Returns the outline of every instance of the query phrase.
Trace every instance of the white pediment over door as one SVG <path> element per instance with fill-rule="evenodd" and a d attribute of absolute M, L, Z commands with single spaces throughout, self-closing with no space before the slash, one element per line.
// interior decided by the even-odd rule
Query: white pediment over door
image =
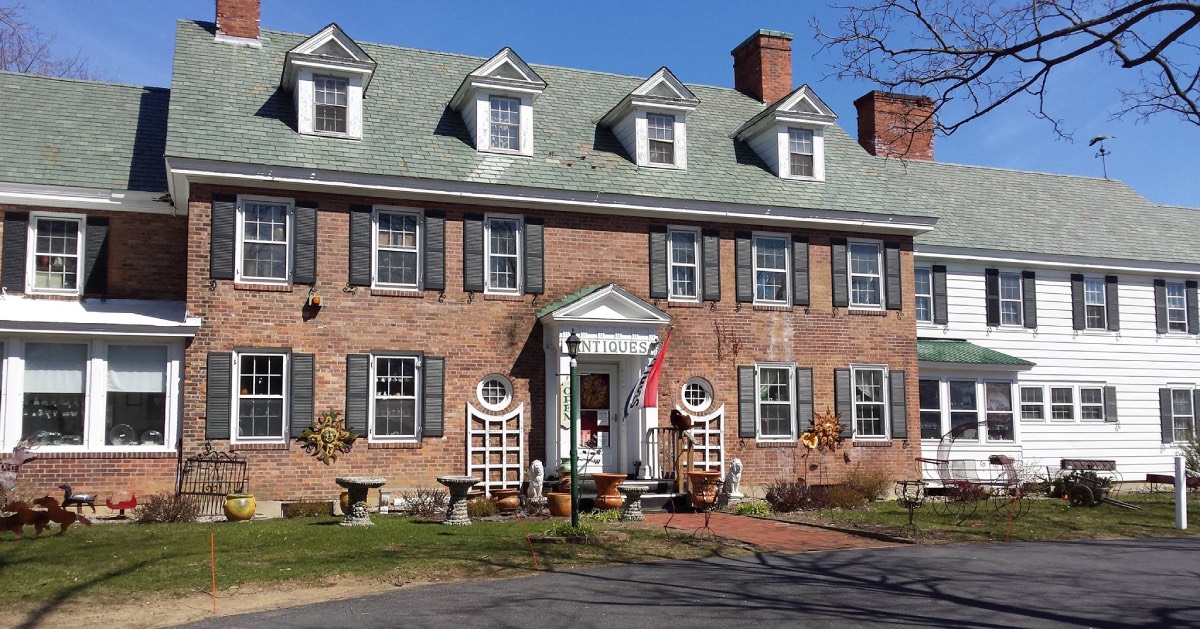
<path fill-rule="evenodd" d="M 564 304 L 542 316 L 544 320 L 556 323 L 582 323 L 616 325 L 651 325 L 656 326 L 669 323 L 670 316 L 650 303 L 630 293 L 616 284 L 610 284 L 595 289 Z"/>

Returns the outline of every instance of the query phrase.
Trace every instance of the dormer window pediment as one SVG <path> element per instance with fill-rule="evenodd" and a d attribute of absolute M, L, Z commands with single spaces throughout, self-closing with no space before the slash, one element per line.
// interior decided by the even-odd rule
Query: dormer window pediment
<path fill-rule="evenodd" d="M 533 104 L 547 86 L 546 82 L 510 48 L 506 47 L 473 71 L 466 77 L 451 100 L 450 108 L 460 112 L 479 151 L 524 155 L 533 155 Z"/>
<path fill-rule="evenodd" d="M 735 138 L 748 143 L 775 174 L 781 178 L 814 181 L 825 181 L 824 129 L 836 122 L 837 116 L 806 84 L 782 98 L 746 123 L 735 134 Z"/>
<path fill-rule="evenodd" d="M 639 167 L 686 169 L 687 159 L 687 117 L 699 104 L 699 99 L 664 66 L 627 95 L 601 119 L 599 124 L 610 128 Z"/>
<path fill-rule="evenodd" d="M 336 24 L 331 24 L 288 52 L 286 56 L 281 86 L 292 93 L 296 109 L 298 131 L 303 134 L 353 138 L 362 138 L 362 115 L 363 97 L 378 64 Z"/>

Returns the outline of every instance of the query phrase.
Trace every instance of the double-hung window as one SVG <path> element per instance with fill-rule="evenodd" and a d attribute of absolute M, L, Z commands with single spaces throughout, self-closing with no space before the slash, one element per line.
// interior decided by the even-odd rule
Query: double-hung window
<path fill-rule="evenodd" d="M 814 131 L 809 129 L 788 128 L 789 175 L 795 177 L 815 177 Z"/>
<path fill-rule="evenodd" d="M 1084 278 L 1085 325 L 1086 329 L 1107 329 L 1105 293 L 1105 283 L 1103 278 L 1089 278 Z"/>
<path fill-rule="evenodd" d="M 1021 275 L 1017 273 L 1001 273 L 999 277 L 1000 307 L 1001 325 L 1010 326 L 1023 326 L 1023 308 Z"/>
<path fill-rule="evenodd" d="M 921 427 L 921 438 L 928 440 L 940 439 L 943 434 L 942 423 L 941 396 L 941 381 L 937 379 L 920 379 L 919 384 L 919 396 Z"/>
<path fill-rule="evenodd" d="M 854 396 L 854 438 L 887 437 L 886 383 L 886 370 L 881 367 L 852 367 L 852 373 Z"/>
<path fill-rule="evenodd" d="M 490 149 L 516 152 L 520 151 L 520 114 L 521 100 L 517 98 L 501 96 L 490 96 L 489 101 L 490 105 L 489 110 L 490 120 L 489 145 Z"/>
<path fill-rule="evenodd" d="M 1074 389 L 1071 387 L 1051 387 L 1051 419 L 1057 421 L 1075 421 Z"/>
<path fill-rule="evenodd" d="M 251 441 L 280 440 L 284 438 L 286 395 L 287 354 L 281 353 L 241 353 L 237 355 L 236 408 L 237 439 Z"/>
<path fill-rule="evenodd" d="M 978 414 L 977 385 L 976 380 L 950 380 L 948 384 L 949 394 L 951 429 L 957 439 L 974 440 L 978 439 L 978 433 L 977 426 L 979 422 Z"/>
<path fill-rule="evenodd" d="M 915 298 L 916 318 L 919 323 L 933 323 L 934 300 L 932 286 L 932 270 L 927 267 L 919 267 L 915 269 L 915 287 L 914 292 Z"/>
<path fill-rule="evenodd" d="M 1105 417 L 1104 398 L 1104 389 L 1101 387 L 1080 387 L 1079 391 L 1080 405 L 1080 419 L 1086 421 L 1104 421 Z"/>
<path fill-rule="evenodd" d="M 258 199 L 242 197 L 238 210 L 238 269 L 237 280 L 264 283 L 286 283 L 290 276 L 290 250 L 292 205 L 290 201 Z"/>
<path fill-rule="evenodd" d="M 486 268 L 486 292 L 493 293 L 519 294 L 521 289 L 521 239 L 522 235 L 521 220 L 516 218 L 489 216 L 486 220 L 486 229 L 485 240 L 487 247 L 485 252 Z"/>
<path fill-rule="evenodd" d="M 1172 332 L 1187 332 L 1187 310 L 1184 283 L 1176 282 L 1167 282 L 1166 287 L 1166 302 L 1168 325 L 1168 330 Z"/>
<path fill-rule="evenodd" d="M 372 396 L 372 408 L 371 437 L 376 440 L 414 440 L 420 438 L 420 429 L 418 418 L 421 388 L 419 380 L 420 360 L 417 356 L 373 356 L 374 392 Z"/>
<path fill-rule="evenodd" d="M 317 75 L 313 77 L 314 95 L 314 131 L 321 132 L 343 134 L 347 133 L 348 89 L 348 79 L 341 77 Z"/>
<path fill-rule="evenodd" d="M 754 302 L 769 305 L 789 305 L 788 279 L 789 271 L 788 238 L 779 236 L 755 235 L 753 239 L 755 290 Z"/>
<path fill-rule="evenodd" d="M 670 273 L 670 300 L 695 301 L 699 299 L 698 233 L 694 230 L 672 229 L 669 233 L 668 243 L 669 247 L 668 257 Z"/>
<path fill-rule="evenodd" d="M 675 115 L 649 113 L 646 115 L 648 148 L 648 160 L 650 164 L 659 165 L 675 165 Z"/>
<path fill-rule="evenodd" d="M 796 438 L 794 419 L 795 397 L 794 376 L 795 368 L 791 365 L 758 365 L 756 370 L 758 395 L 757 400 L 758 426 L 758 438 L 766 440 L 780 440 Z"/>
<path fill-rule="evenodd" d="M 1044 398 L 1044 388 L 1041 386 L 1020 386 L 1021 406 L 1021 419 L 1024 421 L 1041 421 L 1046 418 Z"/>
<path fill-rule="evenodd" d="M 883 304 L 882 285 L 882 247 L 880 243 L 860 242 L 850 242 L 848 246 L 850 286 L 850 308 L 881 309 Z"/>
<path fill-rule="evenodd" d="M 1013 387 L 1011 382 L 985 382 L 987 435 L 988 441 L 1014 441 L 1014 422 Z"/>
<path fill-rule="evenodd" d="M 1173 435 L 1173 442 L 1184 442 L 1190 440 L 1193 434 L 1193 392 L 1189 389 L 1171 389 L 1171 408 Z"/>
<path fill-rule="evenodd" d="M 420 215 L 415 212 L 384 210 L 376 210 L 374 223 L 375 235 L 375 250 L 374 279 L 375 285 L 386 288 L 419 289 L 420 250 Z"/>
<path fill-rule="evenodd" d="M 31 220 L 32 243 L 29 248 L 31 260 L 27 268 L 32 269 L 32 275 L 28 280 L 30 293 L 79 294 L 82 288 L 84 229 L 84 219 L 79 217 L 41 216 L 35 214 Z"/>

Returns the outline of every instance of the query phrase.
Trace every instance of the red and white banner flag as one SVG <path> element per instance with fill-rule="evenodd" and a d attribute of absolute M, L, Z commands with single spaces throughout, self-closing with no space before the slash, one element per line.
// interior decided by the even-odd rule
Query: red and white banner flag
<path fill-rule="evenodd" d="M 669 329 L 665 339 L 661 344 L 655 344 L 650 354 L 652 359 L 645 369 L 636 386 L 631 390 L 625 405 L 624 418 L 628 418 L 632 411 L 638 408 L 657 408 L 658 387 L 660 374 L 671 334 Z"/>

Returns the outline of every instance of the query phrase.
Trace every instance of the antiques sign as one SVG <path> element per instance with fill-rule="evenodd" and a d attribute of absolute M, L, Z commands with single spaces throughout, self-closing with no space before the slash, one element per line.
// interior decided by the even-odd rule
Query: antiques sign
<path fill-rule="evenodd" d="M 655 339 L 630 340 L 612 339 L 604 339 L 592 337 L 581 336 L 581 340 L 578 353 L 585 354 L 647 355 Z M 561 351 L 566 354 L 565 340 L 561 346 Z"/>

